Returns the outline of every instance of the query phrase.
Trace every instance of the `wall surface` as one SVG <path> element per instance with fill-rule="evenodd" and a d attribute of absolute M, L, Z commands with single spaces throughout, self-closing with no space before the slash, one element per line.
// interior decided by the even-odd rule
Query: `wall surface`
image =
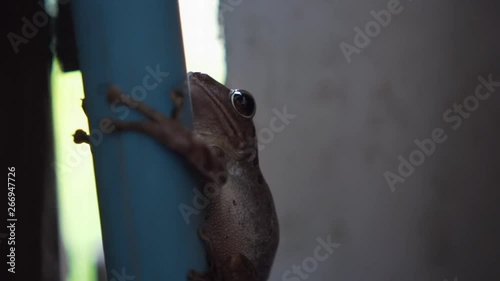
<path fill-rule="evenodd" d="M 281 226 L 281 241 L 270 280 L 418 281 L 469 280 L 500 280 L 500 131 L 500 33 L 500 3 L 493 1 L 435 1 L 407 0 L 313 1 L 283 0 L 269 1 L 221 0 L 228 68 L 227 85 L 249 90 L 257 98 L 258 108 L 255 120 L 261 143 L 261 167 L 274 194 Z M 333 244 L 325 249 L 315 250 L 330 239 Z M 487 79 L 495 81 L 486 86 Z M 285 108 L 289 116 L 283 117 Z M 373 23 L 378 16 L 380 23 Z"/>

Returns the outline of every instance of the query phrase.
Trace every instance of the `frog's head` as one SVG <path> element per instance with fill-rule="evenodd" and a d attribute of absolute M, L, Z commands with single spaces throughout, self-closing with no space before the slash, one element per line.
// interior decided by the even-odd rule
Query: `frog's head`
<path fill-rule="evenodd" d="M 190 72 L 188 75 L 194 116 L 193 120 L 194 130 L 197 134 L 204 138 L 208 138 L 229 144 L 236 150 L 251 146 L 255 147 L 255 128 L 252 119 L 256 110 L 256 104 L 252 95 L 247 91 L 239 89 L 230 89 L 213 79 L 209 75 L 197 72 Z"/>

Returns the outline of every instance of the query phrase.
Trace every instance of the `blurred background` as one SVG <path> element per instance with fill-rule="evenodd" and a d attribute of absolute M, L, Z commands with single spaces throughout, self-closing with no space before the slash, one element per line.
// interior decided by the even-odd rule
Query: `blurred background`
<path fill-rule="evenodd" d="M 343 0 L 321 1 L 179 0 L 187 66 L 188 70 L 205 72 L 230 87 L 247 89 L 255 96 L 258 108 L 255 120 L 259 142 L 261 168 L 273 192 L 281 228 L 281 240 L 270 280 L 421 281 L 500 280 L 500 134 L 498 127 L 500 120 L 500 5 L 498 1 Z M 83 93 L 81 74 L 77 71 L 64 73 L 55 58 L 51 76 L 55 163 L 72 162 L 78 169 L 56 169 L 61 276 L 62 280 L 76 281 L 99 280 L 99 266 L 102 262 L 102 248 L 91 154 L 88 145 L 74 145 L 72 135 L 77 128 L 88 128 L 86 117 L 81 108 Z M 328 253 L 325 258 L 317 258 L 318 246 Z M 279 128 L 273 125 L 276 119 L 281 121 Z M 83 156 L 71 161 L 71 155 Z"/>

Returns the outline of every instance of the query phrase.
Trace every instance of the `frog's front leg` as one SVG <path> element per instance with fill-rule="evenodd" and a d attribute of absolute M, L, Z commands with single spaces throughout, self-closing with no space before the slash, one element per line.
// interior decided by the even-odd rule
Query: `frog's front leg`
<path fill-rule="evenodd" d="M 142 132 L 152 137 L 172 150 L 180 154 L 186 160 L 207 179 L 220 185 L 224 184 L 226 179 L 222 177 L 217 177 L 219 171 L 223 171 L 224 167 L 220 159 L 215 156 L 206 144 L 194 137 L 193 133 L 182 125 L 178 120 L 170 118 L 166 116 L 145 104 L 135 100 L 125 95 L 115 87 L 111 86 L 108 92 L 108 101 L 111 103 L 121 103 L 129 107 L 134 108 L 149 118 L 149 121 L 127 121 L 111 120 L 118 130 L 129 130 Z M 173 114 L 175 118 L 178 114 L 178 110 L 174 109 Z M 183 103 L 174 100 L 175 105 L 179 106 Z"/>

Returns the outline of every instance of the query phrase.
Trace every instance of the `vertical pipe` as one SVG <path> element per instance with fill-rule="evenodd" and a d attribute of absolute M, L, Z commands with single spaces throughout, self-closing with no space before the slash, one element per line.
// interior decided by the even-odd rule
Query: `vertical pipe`
<path fill-rule="evenodd" d="M 179 203 L 191 205 L 195 184 L 181 159 L 146 135 L 132 132 L 114 132 L 100 119 L 107 117 L 123 120 L 144 120 L 143 116 L 122 106 L 110 107 L 105 98 L 107 85 L 114 84 L 125 92 L 167 114 L 173 105 L 168 94 L 172 89 L 183 86 L 186 74 L 178 5 L 176 0 L 145 0 L 141 1 L 121 0 L 72 0 L 72 4 L 80 64 L 84 83 L 86 112 L 89 120 L 102 230 L 103 242 L 108 280 L 141 280 L 185 280 L 189 268 L 204 269 L 205 262 L 202 244 L 197 235 L 200 216 L 190 216 L 191 221 L 188 225 L 179 211 Z M 191 106 L 187 98 L 181 119 L 186 126 L 191 127 Z"/>

